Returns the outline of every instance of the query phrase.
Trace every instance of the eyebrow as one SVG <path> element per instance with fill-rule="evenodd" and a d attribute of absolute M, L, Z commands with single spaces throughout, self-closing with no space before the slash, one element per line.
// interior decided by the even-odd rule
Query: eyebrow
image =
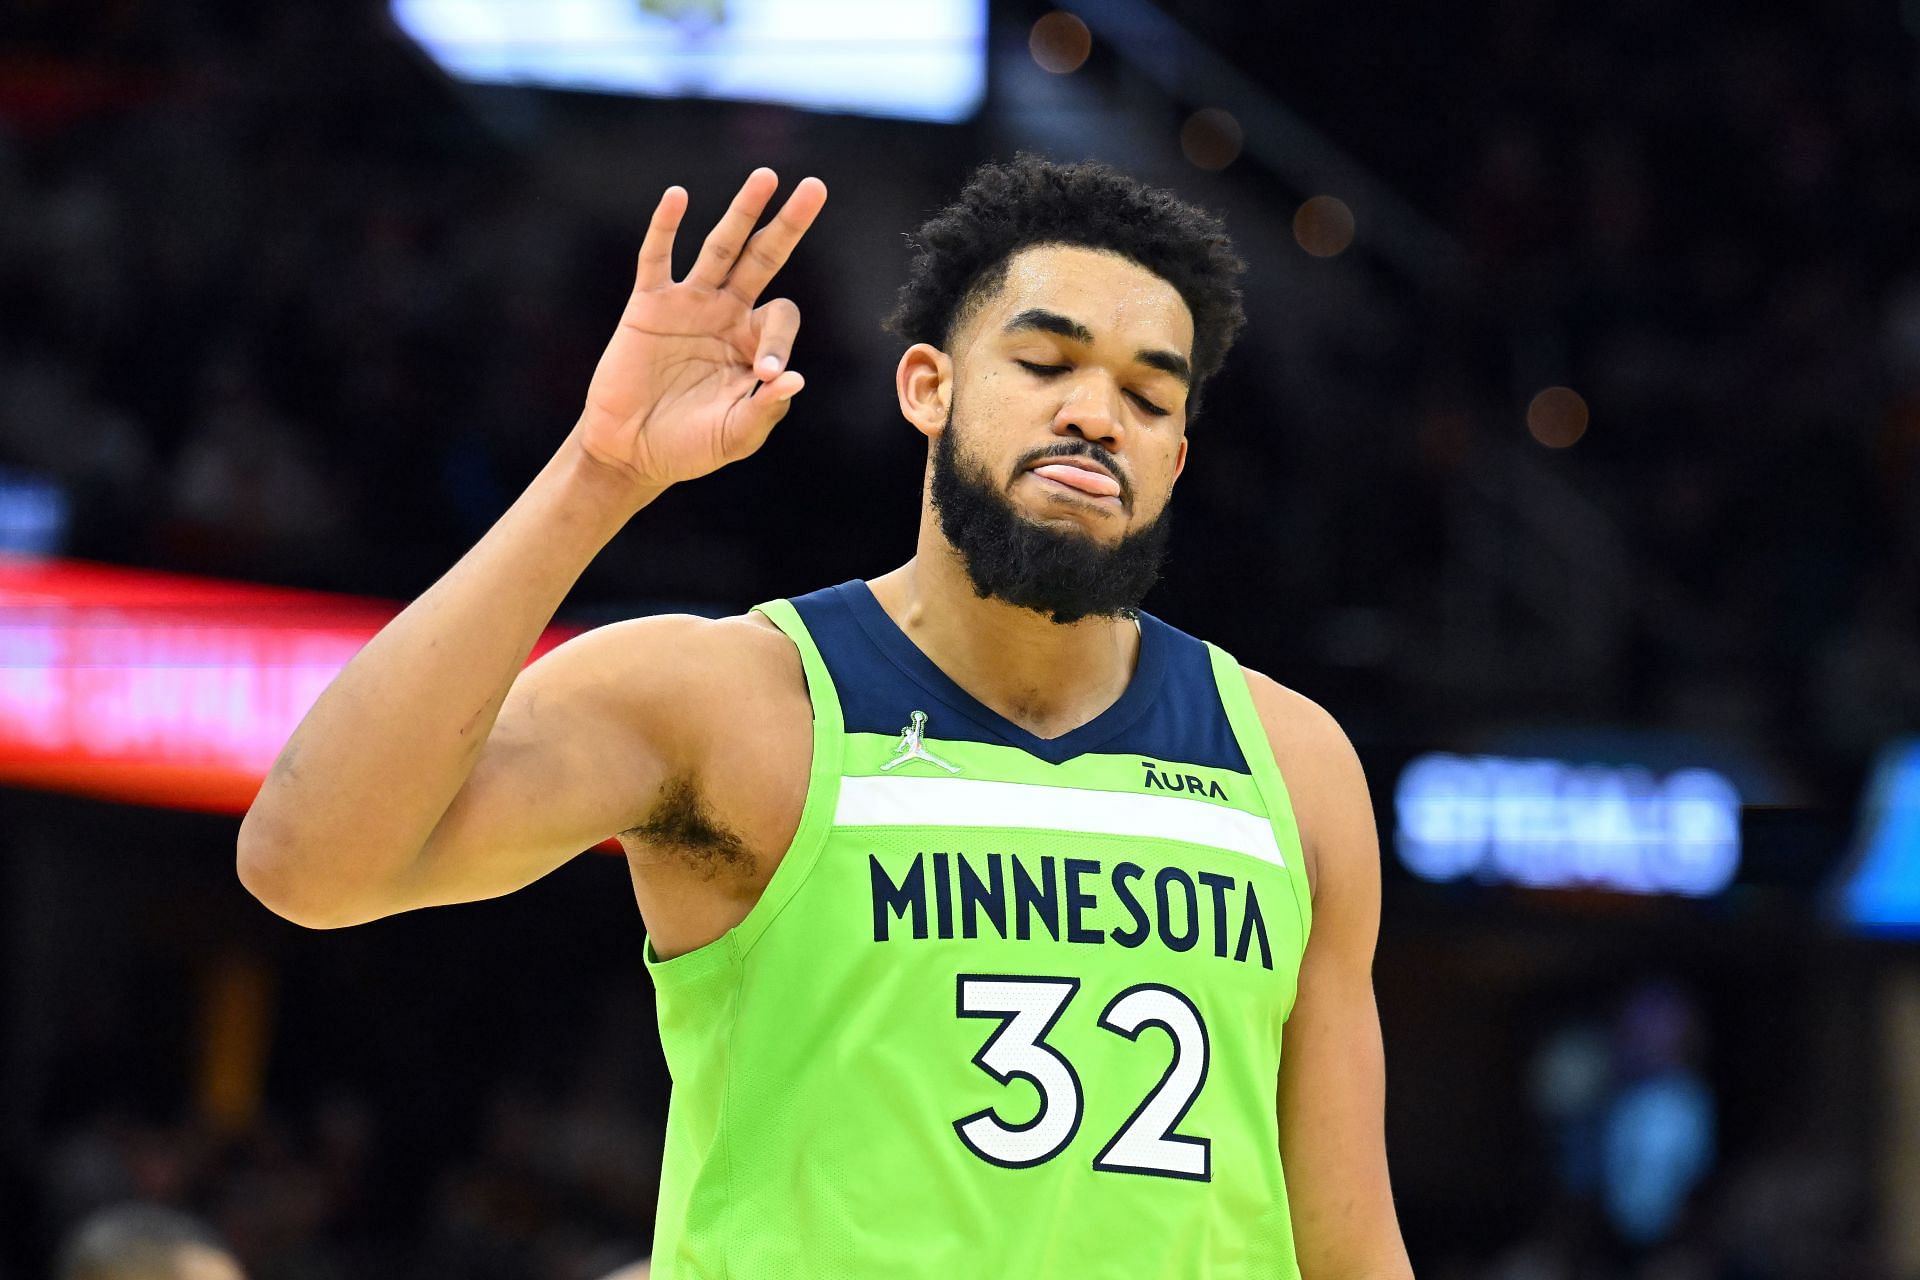
<path fill-rule="evenodd" d="M 1030 308 L 1014 316 L 1004 327 L 1004 332 L 1031 330 L 1053 333 L 1083 345 L 1091 345 L 1095 337 L 1086 326 L 1067 316 L 1041 308 Z M 1137 362 L 1169 374 L 1190 388 L 1192 377 L 1190 363 L 1186 358 L 1171 350 L 1142 348 L 1134 356 Z"/>

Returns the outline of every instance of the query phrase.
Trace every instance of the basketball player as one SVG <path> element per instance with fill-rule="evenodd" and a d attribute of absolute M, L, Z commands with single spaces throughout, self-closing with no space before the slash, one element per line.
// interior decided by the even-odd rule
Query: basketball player
<path fill-rule="evenodd" d="M 659 616 L 596 629 L 520 672 L 532 645 L 592 556 L 661 492 L 754 453 L 804 386 L 790 359 L 800 319 L 793 302 L 758 300 L 825 203 L 825 186 L 808 177 L 756 233 L 778 180 L 765 168 L 750 175 L 681 282 L 668 265 L 687 195 L 669 187 L 641 244 L 635 286 L 570 435 L 523 495 L 464 559 L 369 643 L 320 698 L 285 748 L 239 834 L 239 875 L 260 900 L 291 920 L 323 928 L 514 891 L 615 832 L 628 852 L 674 1087 L 652 1263 L 657 1277 L 1216 1277 L 1407 1277 L 1383 1151 L 1383 1056 L 1369 971 L 1378 923 L 1378 853 L 1363 773 L 1342 731 L 1315 705 L 1135 607 L 1156 576 L 1196 404 L 1241 323 L 1237 259 L 1214 218 L 1107 168 L 1026 159 L 978 170 L 956 202 L 925 225 L 894 323 L 908 343 L 895 373 L 900 412 L 930 445 L 918 545 L 902 567 L 722 620 Z"/>

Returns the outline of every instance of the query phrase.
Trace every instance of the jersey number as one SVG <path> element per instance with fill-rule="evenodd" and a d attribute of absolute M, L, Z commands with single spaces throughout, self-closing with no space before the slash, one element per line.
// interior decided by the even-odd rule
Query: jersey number
<path fill-rule="evenodd" d="M 1025 1168 L 1048 1161 L 1064 1150 L 1077 1133 L 1084 1112 L 1082 1084 L 1071 1062 L 1045 1041 L 1079 988 L 1078 979 L 960 974 L 957 989 L 957 1016 L 996 1019 L 1001 1023 L 972 1060 L 1001 1085 L 1018 1078 L 1031 1082 L 1041 1096 L 1037 1113 L 1023 1124 L 1007 1124 L 991 1108 L 975 1112 L 953 1124 L 962 1141 L 979 1157 L 1002 1167 Z M 1208 1068 L 1209 1040 L 1198 1009 L 1181 992 L 1159 984 L 1139 984 L 1117 994 L 1098 1018 L 1100 1027 L 1134 1040 L 1150 1025 L 1166 1030 L 1175 1049 L 1166 1073 L 1092 1162 L 1096 1170 L 1210 1181 L 1210 1140 L 1174 1134 L 1204 1085 Z"/>

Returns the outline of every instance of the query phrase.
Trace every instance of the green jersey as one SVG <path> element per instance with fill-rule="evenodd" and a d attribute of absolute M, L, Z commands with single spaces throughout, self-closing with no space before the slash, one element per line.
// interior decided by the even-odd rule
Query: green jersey
<path fill-rule="evenodd" d="M 916 648 L 859 581 L 760 608 L 799 647 L 813 709 L 813 756 L 803 814 L 789 850 L 747 918 L 712 944 L 666 961 L 646 951 L 673 1088 L 654 1246 L 655 1280 L 819 1280 L 981 1277 L 1263 1280 L 1298 1276 L 1278 1141 L 1277 1076 L 1311 905 L 1291 806 L 1240 668 L 1225 654 L 1143 613 L 1139 657 L 1127 692 L 1097 719 L 1057 739 L 1040 739 L 972 699 Z"/>

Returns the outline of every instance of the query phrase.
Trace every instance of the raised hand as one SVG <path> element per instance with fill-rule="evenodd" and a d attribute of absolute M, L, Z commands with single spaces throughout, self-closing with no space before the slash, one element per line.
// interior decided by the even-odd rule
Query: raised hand
<path fill-rule="evenodd" d="M 634 289 L 591 381 L 576 437 L 591 458 L 629 476 L 640 489 L 658 488 L 708 473 L 757 451 L 805 383 L 800 374 L 786 367 L 801 319 L 796 305 L 784 297 L 756 306 L 760 295 L 824 206 L 825 184 L 811 176 L 800 182 L 774 219 L 758 231 L 752 230 L 779 183 L 772 170 L 754 170 L 708 237 L 691 271 L 677 284 L 671 277 L 672 244 L 689 200 L 684 188 L 668 187 L 655 210 L 640 251 Z"/>

